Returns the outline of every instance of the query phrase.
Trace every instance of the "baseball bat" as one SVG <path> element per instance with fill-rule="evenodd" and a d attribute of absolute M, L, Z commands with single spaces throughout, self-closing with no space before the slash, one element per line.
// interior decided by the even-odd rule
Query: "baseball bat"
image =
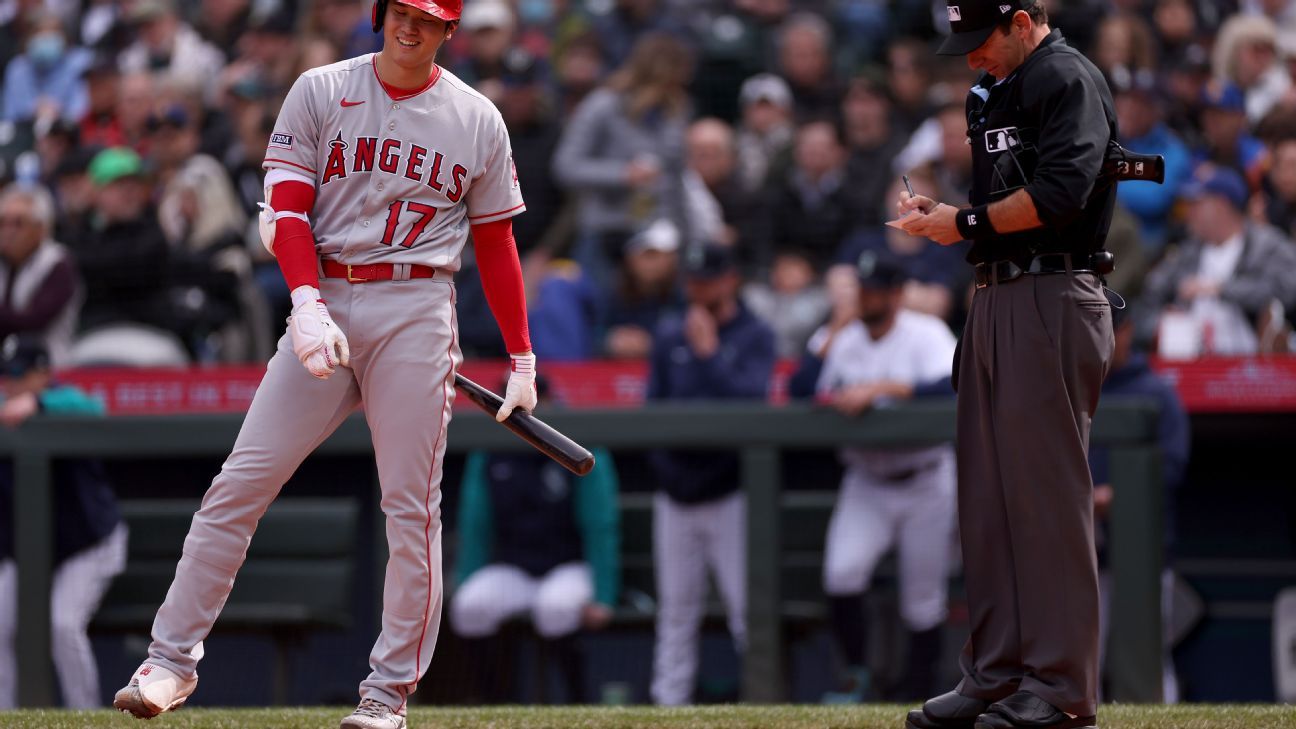
<path fill-rule="evenodd" d="M 525 441 L 576 475 L 584 476 L 592 470 L 595 460 L 591 452 L 521 408 L 516 408 L 502 424 Z M 498 395 L 456 372 L 455 385 L 460 391 L 492 417 L 496 416 L 504 400 Z"/>

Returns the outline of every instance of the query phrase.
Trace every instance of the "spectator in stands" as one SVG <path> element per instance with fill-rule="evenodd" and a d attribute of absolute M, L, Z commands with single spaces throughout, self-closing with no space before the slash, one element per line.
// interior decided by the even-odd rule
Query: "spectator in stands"
<path fill-rule="evenodd" d="M 763 73 L 746 79 L 740 89 L 741 118 L 736 137 L 738 174 L 744 187 L 749 192 L 763 191 L 771 177 L 771 171 L 789 162 L 795 129 L 792 120 L 792 94 L 785 81 L 773 74 Z"/>
<path fill-rule="evenodd" d="M 964 303 L 971 283 L 965 259 L 969 245 L 965 241 L 945 247 L 923 237 L 908 235 L 896 228 L 880 224 L 859 227 L 847 237 L 837 255 L 835 263 L 855 267 L 863 254 L 882 256 L 894 261 L 903 267 L 906 277 L 902 301 L 906 309 L 934 316 L 948 322 L 962 318 L 957 313 L 965 309 Z M 909 174 L 915 191 L 936 189 L 928 168 L 920 168 Z M 905 188 L 902 180 L 892 177 L 881 199 L 894 200 Z"/>
<path fill-rule="evenodd" d="M 552 250 L 560 247 L 560 241 L 571 238 L 572 228 L 570 218 L 561 220 L 560 215 L 566 202 L 564 191 L 558 186 L 550 163 L 557 147 L 562 130 L 557 118 L 552 98 L 545 85 L 544 70 L 541 60 L 526 50 L 514 48 L 503 58 L 503 67 L 499 78 L 499 96 L 495 100 L 510 133 L 516 172 L 526 191 L 527 214 L 514 220 L 513 229 L 519 252 L 524 257 L 539 246 Z"/>
<path fill-rule="evenodd" d="M 532 450 L 514 453 L 471 452 L 467 458 L 460 492 L 457 528 L 459 543 L 455 568 L 456 589 L 450 599 L 449 618 L 456 633 L 468 639 L 486 639 L 496 634 L 508 619 L 528 615 L 537 633 L 555 649 L 567 678 L 568 702 L 583 701 L 582 665 L 573 639 L 580 629 L 598 630 L 609 624 L 618 601 L 620 573 L 620 539 L 617 473 L 610 452 L 595 448 L 595 468 L 585 477 L 574 476 L 542 453 Z M 541 403 L 553 407 L 545 378 L 536 379 Z M 489 646 L 475 646 L 471 652 L 478 663 Z M 499 675 L 488 675 L 482 683 L 488 688 L 499 683 Z M 512 697 L 487 696 L 493 704 Z"/>
<path fill-rule="evenodd" d="M 30 32 L 30 27 L 43 11 L 44 0 L 19 0 L 0 7 L 0 66 L 5 66 L 23 51 L 23 46 Z"/>
<path fill-rule="evenodd" d="M 1202 146 L 1201 138 L 1202 92 L 1210 80 L 1209 54 L 1204 46 L 1194 43 L 1186 46 L 1176 55 L 1169 57 L 1163 67 L 1159 87 L 1163 93 L 1163 120 L 1190 150 Z"/>
<path fill-rule="evenodd" d="M 51 176 L 51 188 L 56 200 L 53 236 L 56 241 L 79 241 L 87 235 L 91 224 L 90 220 L 95 198 L 95 187 L 88 174 L 88 168 L 97 151 L 84 147 L 77 147 L 65 158 Z"/>
<path fill-rule="evenodd" d="M 893 100 L 898 129 L 906 137 L 911 134 L 944 103 L 955 99 L 962 109 L 962 95 L 966 93 L 967 84 L 957 91 L 958 96 L 951 99 L 940 99 L 940 84 L 935 71 L 931 50 L 926 43 L 915 38 L 898 38 L 888 46 L 886 56 L 886 84 Z"/>
<path fill-rule="evenodd" d="M 122 51 L 119 62 L 125 73 L 151 72 L 160 74 L 164 79 L 208 90 L 213 86 L 218 74 L 225 64 L 225 56 L 179 17 L 173 0 L 135 0 L 126 12 L 125 20 L 136 29 L 136 40 Z"/>
<path fill-rule="evenodd" d="M 1234 15 L 1220 28 L 1215 40 L 1212 57 L 1214 76 L 1236 86 L 1245 98 L 1244 110 L 1246 119 L 1253 124 L 1258 123 L 1293 84 L 1277 54 L 1277 30 L 1272 20 L 1262 15 Z"/>
<path fill-rule="evenodd" d="M 505 57 L 513 46 L 515 27 L 513 11 L 504 0 L 483 0 L 465 5 L 457 35 L 465 40 L 467 49 L 466 57 L 454 65 L 455 74 L 481 92 L 481 82 L 500 77 L 504 72 Z"/>
<path fill-rule="evenodd" d="M 152 135 L 149 160 L 160 187 L 159 220 L 171 246 L 189 252 L 215 251 L 240 242 L 249 220 L 220 161 L 198 151 L 201 140 L 197 122 L 181 104 L 170 104 L 149 119 Z"/>
<path fill-rule="evenodd" d="M 1199 40 L 1199 24 L 1193 0 L 1157 0 L 1152 11 L 1152 19 L 1156 42 L 1161 49 L 1163 58 L 1181 56 L 1186 48 Z"/>
<path fill-rule="evenodd" d="M 1278 228 L 1289 238 L 1296 237 L 1296 138 L 1282 138 L 1274 141 L 1271 146 L 1269 167 L 1265 179 L 1263 201 L 1263 214 L 1268 223 Z"/>
<path fill-rule="evenodd" d="M 160 89 L 152 73 L 145 71 L 123 74 L 119 82 L 116 100 L 116 122 L 123 142 L 111 146 L 129 147 L 139 154 L 144 155 L 148 153 L 150 133 L 148 123 L 155 109 Z"/>
<path fill-rule="evenodd" d="M 632 60 L 636 53 L 635 49 L 645 38 L 657 34 L 673 36 L 682 43 L 687 42 L 687 31 L 674 17 L 671 4 L 665 0 L 614 0 L 602 6 L 603 12 L 592 12 L 591 27 L 599 38 L 609 64 L 613 66 L 620 66 Z"/>
<path fill-rule="evenodd" d="M 1155 373 L 1150 367 L 1146 356 L 1135 349 L 1134 320 L 1128 307 L 1113 310 L 1115 341 L 1110 371 L 1102 386 L 1102 397 L 1139 397 L 1155 401 L 1158 405 L 1157 437 L 1161 456 L 1161 477 L 1165 488 L 1163 540 L 1167 558 L 1171 555 L 1174 538 L 1175 499 L 1184 482 L 1190 447 L 1190 424 L 1183 404 L 1173 385 Z M 1101 647 L 1105 649 L 1110 626 L 1111 580 L 1106 547 L 1107 520 L 1114 505 L 1114 491 L 1110 476 L 1110 451 L 1103 447 L 1092 447 L 1089 460 L 1093 475 L 1096 540 L 1099 549 L 1101 616 Z M 1173 644 L 1169 637 L 1172 575 L 1168 566 L 1163 573 L 1162 617 L 1167 634 L 1162 645 L 1163 702 L 1177 704 L 1180 694 L 1172 652 Z"/>
<path fill-rule="evenodd" d="M 115 57 L 108 53 L 99 52 L 84 71 L 84 79 L 87 92 L 87 107 L 80 121 L 80 140 L 83 145 L 103 148 L 122 145 L 126 143 L 117 114 L 121 77 Z"/>
<path fill-rule="evenodd" d="M 42 122 L 35 125 L 35 137 L 34 150 L 39 163 L 39 172 L 38 179 L 41 184 L 48 185 L 52 183 L 55 170 L 61 166 L 64 160 L 72 157 L 79 144 L 79 135 L 76 123 L 68 120 L 52 120 L 48 122 Z"/>
<path fill-rule="evenodd" d="M 1240 4 L 1242 12 L 1251 15 L 1262 15 L 1267 17 L 1283 30 L 1287 30 L 1296 27 L 1296 7 L 1285 0 L 1241 0 Z"/>
<path fill-rule="evenodd" d="M 204 0 L 199 6 L 194 25 L 195 30 L 205 39 L 214 45 L 228 58 L 233 58 L 236 54 L 239 40 L 251 25 L 253 14 L 253 0 Z"/>
<path fill-rule="evenodd" d="M 554 49 L 553 63 L 556 73 L 556 82 L 558 94 L 557 107 L 561 119 L 568 119 L 584 99 L 599 86 L 605 77 L 608 65 L 607 55 L 597 34 L 587 30 L 576 34 Z"/>
<path fill-rule="evenodd" d="M 1129 182 L 1118 185 L 1117 200 L 1138 219 L 1142 247 L 1149 253 L 1156 253 L 1165 245 L 1169 219 L 1178 195 L 1179 184 L 1189 176 L 1192 164 L 1189 150 L 1178 137 L 1162 120 L 1164 102 L 1155 76 L 1149 71 L 1133 72 L 1122 68 L 1109 76 L 1123 145 L 1128 149 L 1143 154 L 1161 154 L 1165 159 L 1166 172 L 1164 185 L 1141 182 Z"/>
<path fill-rule="evenodd" d="M 1258 181 L 1262 169 L 1264 145 L 1250 133 L 1245 108 L 1243 94 L 1236 85 L 1212 81 L 1203 89 L 1201 120 L 1203 143 L 1194 153 L 1194 164 L 1199 165 L 1206 162 L 1231 168 L 1243 175 L 1247 181 Z"/>
<path fill-rule="evenodd" d="M 879 695 L 868 670 L 863 600 L 879 561 L 893 549 L 897 550 L 901 617 L 909 633 L 908 671 L 894 690 L 894 698 L 913 701 L 931 693 L 935 683 L 946 611 L 947 583 L 955 538 L 955 458 L 951 444 L 909 449 L 844 448 L 839 455 L 846 469 L 826 540 L 823 581 L 830 603 L 833 632 L 846 669 L 843 690 L 824 697 L 830 703 L 855 703 Z M 946 324 L 935 317 L 906 310 L 901 306 L 906 275 L 899 262 L 884 254 L 869 251 L 861 254 L 856 267 L 859 284 L 857 318 L 841 327 L 827 327 L 815 335 L 815 350 L 825 353 L 802 363 L 811 373 L 797 373 L 791 395 L 808 397 L 805 387 L 813 380 L 815 394 L 848 417 L 920 395 L 951 394 L 950 376 L 956 341 Z"/>
<path fill-rule="evenodd" d="M 686 137 L 688 174 L 685 185 L 693 201 L 708 197 L 715 201 L 719 220 L 712 222 L 713 232 L 702 229 L 706 237 L 726 245 L 738 246 L 740 257 L 750 260 L 756 258 L 764 247 L 768 228 L 762 199 L 755 193 L 746 191 L 738 177 L 736 140 L 733 128 L 724 121 L 714 118 L 705 118 L 694 122 L 689 128 Z M 696 202 L 690 209 L 692 214 L 699 215 Z"/>
<path fill-rule="evenodd" d="M 598 292 L 576 263 L 568 259 L 553 259 L 539 265 L 535 259 L 545 257 L 545 252 L 540 252 L 529 260 L 531 277 L 528 281 L 528 324 L 534 351 L 537 356 L 554 361 L 583 361 L 595 356 L 599 345 L 597 341 L 598 305 Z"/>
<path fill-rule="evenodd" d="M 159 183 L 158 220 L 170 246 L 170 283 L 185 293 L 173 310 L 181 320 L 179 326 L 189 333 L 186 340 L 197 361 L 244 361 L 269 357 L 272 332 L 261 311 L 263 303 L 249 300 L 256 288 L 252 278 L 251 262 L 244 239 L 250 224 L 226 171 L 219 161 L 198 151 L 201 139 L 197 123 L 180 104 L 171 104 L 149 122 L 153 131 L 150 160 Z"/>
<path fill-rule="evenodd" d="M 668 217 L 680 230 L 689 230 L 683 219 L 684 134 L 691 113 L 686 88 L 692 70 L 687 47 L 667 35 L 651 34 L 641 39 L 626 62 L 611 76 L 603 87 L 585 98 L 567 123 L 552 162 L 555 179 L 577 195 L 579 228 L 576 257 L 584 270 L 601 286 L 605 286 L 627 238 L 638 228 L 659 217 Z"/>
<path fill-rule="evenodd" d="M 906 142 L 905 133 L 897 127 L 893 105 L 886 88 L 878 81 L 868 76 L 857 76 L 849 84 L 841 103 L 842 130 L 848 155 L 847 173 L 859 223 L 865 225 L 880 224 L 891 216 L 884 192 L 896 178 L 892 171 L 892 162 Z"/>
<path fill-rule="evenodd" d="M 1249 221 L 1245 213 L 1249 194 L 1239 174 L 1226 168 L 1207 168 L 1184 189 L 1184 197 L 1192 203 L 1187 207 L 1190 237 L 1156 266 L 1147 278 L 1143 297 L 1150 324 L 1155 327 L 1158 314 L 1161 320 L 1159 345 L 1164 355 L 1193 356 L 1202 353 L 1243 354 L 1256 352 L 1257 340 L 1254 324 L 1262 312 L 1276 301 L 1289 310 L 1296 301 L 1296 245 L 1272 226 Z"/>
<path fill-rule="evenodd" d="M 65 707 L 88 710 L 102 705 L 96 662 L 86 630 L 111 582 L 125 567 L 127 552 L 127 530 L 101 463 L 84 460 L 68 460 L 55 463 L 52 472 L 54 514 L 50 630 L 51 650 Z M 55 414 L 103 415 L 103 404 L 75 388 L 52 382 L 48 356 L 39 339 L 11 334 L 0 343 L 0 425 L 14 429 L 38 413 Z M 17 709 L 18 676 L 14 643 L 17 624 L 17 570 L 14 560 L 14 471 L 11 463 L 0 466 L 0 711 Z"/>
<path fill-rule="evenodd" d="M 817 272 L 822 272 L 830 263 L 846 235 L 854 226 L 858 212 L 852 205 L 850 182 L 846 176 L 846 156 L 834 124 L 824 121 L 817 121 L 803 125 L 797 130 L 793 166 L 778 179 L 770 200 L 771 242 L 774 253 L 790 250 L 801 252 L 811 260 Z"/>
<path fill-rule="evenodd" d="M 794 103 L 794 115 L 800 121 L 830 118 L 836 113 L 841 98 L 842 88 L 833 67 L 832 28 L 822 16 L 808 12 L 798 12 L 788 18 L 779 32 L 778 45 L 778 71 L 790 87 Z"/>
<path fill-rule="evenodd" d="M 657 629 L 651 696 L 656 704 L 671 706 L 691 703 L 698 664 L 698 634 L 706 603 L 708 566 L 713 573 L 725 605 L 730 632 L 740 653 L 744 650 L 746 635 L 746 504 L 740 488 L 738 457 L 732 452 L 658 451 L 651 455 L 660 488 L 654 499 L 654 555 L 658 595 Z M 766 397 L 774 362 L 774 336 L 770 329 L 747 310 L 738 297 L 740 281 L 731 249 L 713 245 L 689 250 L 684 257 L 688 310 L 663 321 L 654 338 L 647 395 L 649 401 L 761 400 Z"/>
<path fill-rule="evenodd" d="M 42 344 L 56 367 L 68 362 L 82 296 L 82 287 L 75 263 L 67 249 L 52 239 L 55 210 L 53 198 L 43 187 L 27 188 L 12 184 L 0 192 L 0 340 L 21 333 Z"/>
<path fill-rule="evenodd" d="M 172 305 L 169 296 L 170 282 L 168 271 L 169 248 L 150 201 L 151 189 L 139 156 L 127 148 L 112 148 L 99 152 L 90 163 L 89 176 L 96 189 L 91 231 L 83 239 L 65 241 L 74 254 L 86 282 L 86 296 L 81 318 L 82 332 L 112 324 L 128 325 L 134 333 L 141 333 L 141 326 L 150 329 L 145 336 L 157 346 L 158 350 L 146 350 L 141 346 L 124 346 L 120 333 L 113 335 L 117 345 L 113 354 L 120 357 L 143 356 L 152 361 L 155 353 L 165 361 L 182 363 L 187 360 L 170 330 L 173 326 Z M 80 350 L 85 342 L 78 342 L 75 349 Z M 81 363 L 81 353 L 73 355 Z"/>
<path fill-rule="evenodd" d="M 4 69 L 3 112 L 0 116 L 4 121 L 27 122 L 42 120 L 47 124 L 58 119 L 78 121 L 87 109 L 86 88 L 81 76 L 92 60 L 91 51 L 77 46 L 70 47 L 61 22 L 58 17 L 50 13 L 42 13 L 32 20 L 23 53 L 12 60 Z"/>
<path fill-rule="evenodd" d="M 373 3 L 362 0 L 318 0 L 308 5 L 310 14 L 306 23 L 307 29 L 327 38 L 338 51 L 337 59 L 350 58 L 381 50 L 382 36 L 373 32 L 371 16 Z"/>
<path fill-rule="evenodd" d="M 1131 13 L 1116 13 L 1103 18 L 1099 24 L 1093 55 L 1094 64 L 1109 77 L 1121 75 L 1133 76 L 1154 74 L 1157 67 L 1157 50 L 1151 29 L 1144 18 Z"/>
<path fill-rule="evenodd" d="M 230 63 L 223 68 L 218 76 L 212 96 L 218 99 L 237 84 L 254 84 L 263 88 L 284 91 L 291 86 L 301 71 L 300 53 L 289 52 L 299 41 L 293 16 L 281 10 L 258 16 L 243 29 Z M 328 46 L 330 57 L 322 62 L 326 64 L 338 60 L 334 46 Z M 186 83 L 189 88 L 196 88 L 192 83 Z"/>
<path fill-rule="evenodd" d="M 767 278 L 747 283 L 742 292 L 743 301 L 754 314 L 774 331 L 776 339 L 776 355 L 781 358 L 796 358 L 803 352 L 810 336 L 824 320 L 830 309 L 830 300 L 813 265 L 804 253 L 788 250 L 774 256 Z"/>
<path fill-rule="evenodd" d="M 634 235 L 627 242 L 618 282 L 606 306 L 606 330 L 603 347 L 605 355 L 618 359 L 646 359 L 651 352 L 653 336 L 665 316 L 680 308 L 681 294 L 678 284 L 678 268 L 680 237 L 678 229 L 667 220 L 659 219 Z"/>

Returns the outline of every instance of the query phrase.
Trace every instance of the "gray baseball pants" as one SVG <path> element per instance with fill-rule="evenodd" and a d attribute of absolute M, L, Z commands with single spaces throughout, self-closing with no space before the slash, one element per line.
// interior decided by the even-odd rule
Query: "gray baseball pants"
<path fill-rule="evenodd" d="M 301 462 L 358 407 L 363 409 L 372 434 L 381 488 L 389 555 L 384 582 L 382 628 L 370 656 L 371 673 L 360 685 L 360 697 L 375 699 L 400 711 L 428 667 L 436 641 L 442 605 L 440 486 L 447 431 L 454 397 L 453 374 L 461 361 L 456 332 L 452 276 L 439 272 L 434 279 L 350 284 L 340 279 L 321 279 L 320 288 L 333 318 L 350 341 L 351 364 L 322 381 L 311 376 L 297 359 L 287 335 L 281 338 L 231 452 L 194 517 L 172 585 L 155 619 L 148 659 L 185 677 L 195 674 L 203 643 L 226 601 L 259 520 Z"/>
<path fill-rule="evenodd" d="M 1066 712 L 1082 716 L 1095 715 L 1098 677 L 1099 598 L 1093 526 L 1092 482 L 1086 457 L 1091 422 L 1114 347 L 1110 307 L 1094 274 L 1026 275 L 977 290 L 957 357 L 959 518 L 972 634 L 960 660 L 963 678 L 957 689 L 963 695 L 994 701 L 1024 689 Z"/>

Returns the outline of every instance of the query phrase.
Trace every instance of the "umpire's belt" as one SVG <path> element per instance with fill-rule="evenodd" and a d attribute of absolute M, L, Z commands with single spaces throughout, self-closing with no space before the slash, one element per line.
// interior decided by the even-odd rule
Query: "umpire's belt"
<path fill-rule="evenodd" d="M 1095 273 L 1096 269 L 1092 254 L 1070 254 L 1060 253 L 1038 255 L 1031 259 L 1027 267 L 1023 268 L 1012 260 L 1004 260 L 979 263 L 974 266 L 974 279 L 976 288 L 983 288 L 992 284 L 1001 284 L 1018 278 L 1027 273 L 1034 274 L 1068 273 Z"/>
<path fill-rule="evenodd" d="M 321 259 L 321 271 L 325 277 L 344 279 L 353 284 L 377 281 L 427 279 L 451 280 L 452 276 L 449 272 L 443 272 L 439 269 L 421 264 L 404 264 L 380 263 L 359 265 L 345 264 L 329 259 Z"/>

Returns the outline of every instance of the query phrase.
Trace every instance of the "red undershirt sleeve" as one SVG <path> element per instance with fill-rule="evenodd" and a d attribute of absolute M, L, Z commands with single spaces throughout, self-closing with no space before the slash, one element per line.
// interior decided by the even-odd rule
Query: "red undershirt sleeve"
<path fill-rule="evenodd" d="M 290 291 L 304 285 L 319 288 L 317 259 L 313 234 L 308 223 L 294 217 L 285 217 L 275 221 L 274 253 Z M 316 193 L 314 187 L 301 181 L 287 180 L 273 186 L 269 204 L 277 212 L 288 211 L 309 214 L 313 206 Z"/>
<path fill-rule="evenodd" d="M 510 218 L 471 226 L 477 262 L 488 304 L 498 324 L 508 352 L 518 354 L 531 351 L 524 284 Z"/>

